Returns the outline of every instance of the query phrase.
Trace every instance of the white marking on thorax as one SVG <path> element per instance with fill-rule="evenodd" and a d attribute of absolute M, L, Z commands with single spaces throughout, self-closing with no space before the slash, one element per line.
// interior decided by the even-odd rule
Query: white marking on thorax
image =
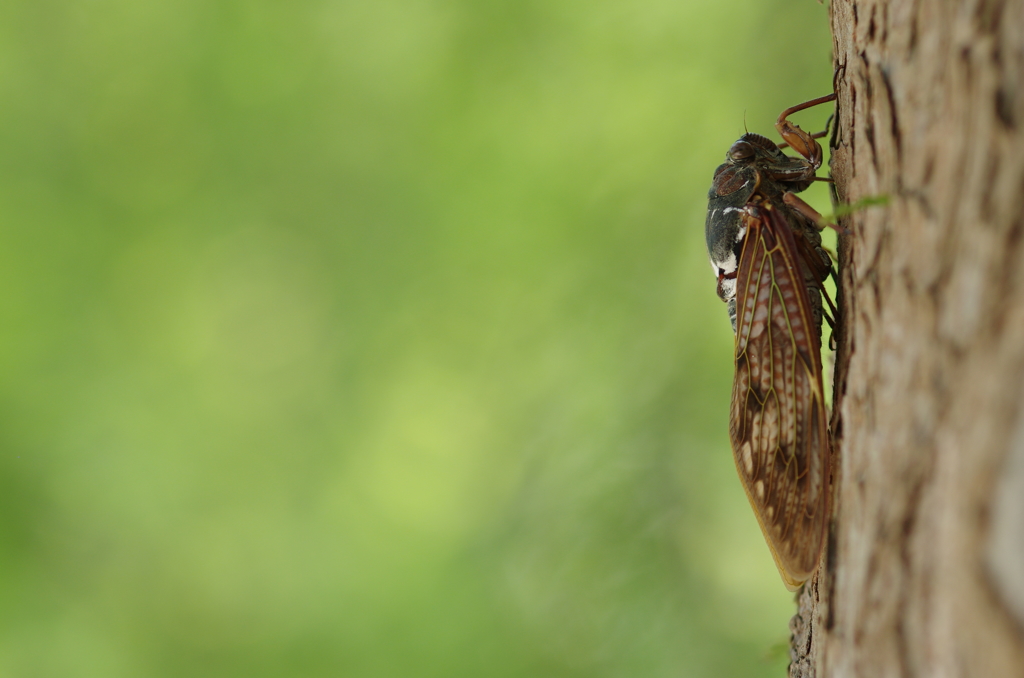
<path fill-rule="evenodd" d="M 720 288 L 725 294 L 725 299 L 727 300 L 735 297 L 736 285 L 736 278 L 720 278 Z"/>
<path fill-rule="evenodd" d="M 737 261 L 735 253 L 731 252 L 724 260 L 719 260 L 711 259 L 711 265 L 716 277 L 724 274 L 728 275 L 736 271 L 737 267 Z"/>

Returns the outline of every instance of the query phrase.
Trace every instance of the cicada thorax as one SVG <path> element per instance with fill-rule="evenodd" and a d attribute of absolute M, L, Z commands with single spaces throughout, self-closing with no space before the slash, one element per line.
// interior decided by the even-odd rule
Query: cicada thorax
<path fill-rule="evenodd" d="M 810 294 L 817 300 L 815 313 L 819 326 L 821 319 L 820 283 L 829 275 L 831 264 L 829 256 L 822 247 L 820 233 L 814 223 L 802 215 L 785 207 L 782 197 L 785 192 L 795 193 L 804 190 L 813 182 L 814 168 L 805 159 L 786 156 L 774 142 L 758 134 L 748 133 L 739 139 L 730 150 L 726 161 L 716 169 L 708 197 L 709 202 L 705 230 L 709 259 L 718 281 L 717 293 L 728 305 L 730 319 L 735 332 L 735 276 L 746 233 L 741 216 L 755 195 L 780 209 L 798 240 Z"/>
<path fill-rule="evenodd" d="M 761 177 L 756 167 L 725 163 L 716 170 L 714 180 L 708 196 L 709 202 L 705 231 L 710 262 L 718 281 L 717 292 L 720 298 L 727 303 L 730 319 L 734 332 L 736 328 L 736 311 L 735 298 L 736 272 L 746 232 L 741 216 L 758 187 Z"/>

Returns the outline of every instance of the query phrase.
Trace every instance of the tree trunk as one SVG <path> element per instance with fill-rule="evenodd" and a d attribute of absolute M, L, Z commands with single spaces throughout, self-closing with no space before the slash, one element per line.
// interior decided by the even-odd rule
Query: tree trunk
<path fill-rule="evenodd" d="M 831 168 L 838 200 L 848 204 L 869 196 L 889 196 L 888 205 L 859 210 L 842 222 L 852 232 L 840 242 L 841 305 L 832 429 L 834 438 L 833 523 L 827 555 L 816 577 L 804 588 L 794 623 L 792 676 L 884 678 L 890 676 L 1024 676 L 1024 248 L 1024 0 L 833 0 L 831 10 L 839 98 Z"/>

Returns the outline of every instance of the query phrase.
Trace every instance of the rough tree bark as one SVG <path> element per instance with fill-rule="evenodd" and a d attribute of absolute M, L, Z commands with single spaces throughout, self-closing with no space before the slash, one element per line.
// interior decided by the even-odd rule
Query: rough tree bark
<path fill-rule="evenodd" d="M 834 412 L 834 514 L 827 556 L 815 579 L 804 588 L 794 622 L 792 676 L 884 678 L 890 676 L 1024 676 L 1024 144 L 1024 0 L 833 0 L 831 10 L 838 93 L 838 124 L 831 168 L 838 200 L 850 203 L 867 196 L 888 195 L 889 205 L 856 212 L 843 222 L 852 232 L 840 243 L 841 297 Z"/>

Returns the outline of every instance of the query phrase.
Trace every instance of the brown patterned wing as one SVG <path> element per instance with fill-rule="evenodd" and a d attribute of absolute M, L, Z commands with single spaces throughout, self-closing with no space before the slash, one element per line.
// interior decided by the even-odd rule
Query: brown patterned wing
<path fill-rule="evenodd" d="M 742 222 L 747 230 L 737 270 L 737 326 L 735 352 L 736 367 L 730 422 L 731 440 L 739 475 L 786 586 L 795 591 L 817 568 L 825 536 L 829 490 L 829 443 L 821 374 L 820 329 L 814 318 L 794 236 L 783 214 L 769 202 L 757 199 L 743 208 Z"/>

